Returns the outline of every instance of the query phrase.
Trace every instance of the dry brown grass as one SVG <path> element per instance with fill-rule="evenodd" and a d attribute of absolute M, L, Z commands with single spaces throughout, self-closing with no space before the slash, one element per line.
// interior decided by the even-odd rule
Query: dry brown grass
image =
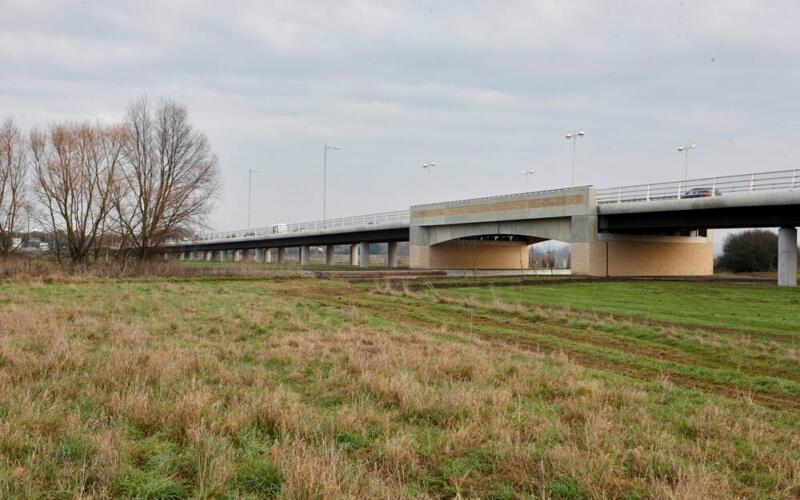
<path fill-rule="evenodd" d="M 798 420 L 747 401 L 733 401 L 681 389 L 665 380 L 646 383 L 582 367 L 563 354 L 538 354 L 515 346 L 490 342 L 457 328 L 433 329 L 376 323 L 371 313 L 344 299 L 358 291 L 340 283 L 264 282 L 144 282 L 0 286 L 0 497 L 261 497 L 276 494 L 288 498 L 518 497 L 569 498 L 685 498 L 790 497 L 800 493 Z M 304 296 L 327 293 L 329 302 L 304 302 Z M 519 305 L 492 304 L 492 309 L 515 311 Z"/>
<path fill-rule="evenodd" d="M 147 277 L 170 278 L 196 278 L 209 277 L 214 278 L 229 277 L 255 278 L 276 277 L 311 277 L 314 273 L 298 268 L 278 268 L 250 262 L 231 263 L 227 265 L 207 265 L 202 262 L 186 262 L 155 260 L 140 261 L 132 259 L 125 262 L 113 260 L 107 261 L 103 260 L 80 263 L 66 262 L 60 263 L 53 259 L 43 258 L 9 257 L 0 259 L 0 280 L 31 282 L 43 281 L 48 283 L 59 282 L 77 282 L 102 278 L 125 279 Z"/>

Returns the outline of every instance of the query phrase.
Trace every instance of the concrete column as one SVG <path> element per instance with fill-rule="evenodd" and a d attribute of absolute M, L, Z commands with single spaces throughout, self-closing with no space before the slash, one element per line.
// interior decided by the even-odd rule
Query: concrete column
<path fill-rule="evenodd" d="M 350 265 L 353 266 L 357 266 L 359 263 L 359 248 L 357 244 L 352 244 L 350 250 Z"/>
<path fill-rule="evenodd" d="M 369 265 L 369 243 L 361 242 L 359 245 L 359 267 L 363 268 L 367 268 Z"/>
<path fill-rule="evenodd" d="M 390 268 L 396 268 L 398 265 L 398 242 L 388 242 L 388 246 L 387 263 Z"/>
<path fill-rule="evenodd" d="M 206 251 L 204 257 L 206 261 L 210 261 L 213 260 L 213 252 L 211 251 Z"/>
<path fill-rule="evenodd" d="M 310 260 L 310 248 L 308 245 L 304 245 L 300 247 L 300 263 L 301 265 L 305 265 L 309 264 Z"/>
<path fill-rule="evenodd" d="M 278 263 L 282 263 L 281 264 L 285 263 L 286 259 L 286 248 L 281 246 L 278 250 Z"/>
<path fill-rule="evenodd" d="M 163 260 L 166 261 L 169 259 L 169 254 L 166 252 L 164 252 L 163 255 Z"/>
<path fill-rule="evenodd" d="M 334 264 L 335 252 L 335 246 L 333 245 L 327 245 L 326 248 L 326 265 L 330 266 Z"/>
<path fill-rule="evenodd" d="M 226 250 L 217 250 L 217 260 L 218 258 L 220 262 L 225 262 L 225 254 L 229 252 Z"/>
<path fill-rule="evenodd" d="M 236 262 L 240 262 L 242 259 L 242 250 L 235 250 L 233 253 L 233 261 Z"/>
<path fill-rule="evenodd" d="M 273 249 L 268 248 L 263 250 L 264 254 L 264 262 L 267 263 L 271 263 L 272 261 L 272 257 Z"/>
<path fill-rule="evenodd" d="M 778 285 L 782 286 L 797 287 L 797 261 L 798 257 L 797 250 L 797 229 L 794 227 L 782 227 L 779 229 L 778 240 Z"/>

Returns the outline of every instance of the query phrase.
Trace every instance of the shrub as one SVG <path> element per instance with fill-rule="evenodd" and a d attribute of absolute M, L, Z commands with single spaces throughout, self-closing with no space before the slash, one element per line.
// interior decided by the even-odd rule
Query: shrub
<path fill-rule="evenodd" d="M 718 269 L 734 272 L 758 272 L 773 271 L 777 269 L 778 251 L 777 234 L 767 230 L 750 230 L 730 235 L 725 240 L 722 254 L 715 262 Z"/>

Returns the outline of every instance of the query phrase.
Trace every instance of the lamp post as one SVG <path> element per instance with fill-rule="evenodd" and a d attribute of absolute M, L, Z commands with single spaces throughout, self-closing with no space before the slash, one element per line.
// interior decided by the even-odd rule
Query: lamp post
<path fill-rule="evenodd" d="M 696 143 L 688 143 L 677 147 L 677 151 L 684 153 L 684 167 L 685 172 L 684 177 L 684 182 L 688 181 L 688 159 L 689 151 L 696 148 Z"/>
<path fill-rule="evenodd" d="M 252 204 L 251 206 L 252 194 L 252 173 L 265 173 L 261 170 L 249 168 L 248 185 L 248 211 L 247 224 L 247 228 L 250 229 L 251 225 L 251 212 Z"/>
<path fill-rule="evenodd" d="M 431 161 L 422 165 L 422 168 L 427 171 L 427 183 L 428 187 L 427 194 L 427 202 L 430 203 L 431 199 L 431 175 L 432 169 L 436 166 L 435 162 Z"/>
<path fill-rule="evenodd" d="M 578 137 L 582 137 L 586 134 L 581 130 L 574 130 L 565 134 L 565 138 L 572 141 L 572 187 L 576 186 L 575 185 L 575 168 L 576 148 L 576 144 Z"/>
<path fill-rule="evenodd" d="M 326 215 L 327 195 L 326 193 L 327 189 L 327 155 L 329 150 L 340 150 L 343 148 L 335 146 L 331 146 L 326 143 L 324 144 L 323 167 L 323 228 L 327 227 L 326 226 L 327 214 Z"/>
<path fill-rule="evenodd" d="M 533 174 L 534 174 L 534 170 L 530 169 L 526 170 L 524 170 L 520 173 L 525 176 L 526 190 L 526 192 L 529 191 L 529 176 Z"/>

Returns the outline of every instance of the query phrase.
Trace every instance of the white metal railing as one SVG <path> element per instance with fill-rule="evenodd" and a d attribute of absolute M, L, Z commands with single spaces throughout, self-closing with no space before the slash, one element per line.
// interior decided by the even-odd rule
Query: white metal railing
<path fill-rule="evenodd" d="M 189 238 L 168 241 L 166 245 L 178 245 L 199 242 L 223 241 L 231 239 L 276 238 L 286 236 L 297 236 L 301 233 L 314 232 L 325 230 L 339 229 L 362 226 L 377 226 L 393 224 L 409 224 L 410 212 L 406 210 L 364 215 L 290 224 L 275 224 L 263 227 L 236 230 L 201 233 Z"/>
<path fill-rule="evenodd" d="M 597 189 L 597 203 L 602 204 L 632 202 L 644 202 L 674 199 L 688 199 L 720 196 L 733 193 L 740 193 L 774 191 L 800 191 L 800 169 L 715 177 L 682 181 L 646 184 L 602 189 Z"/>

